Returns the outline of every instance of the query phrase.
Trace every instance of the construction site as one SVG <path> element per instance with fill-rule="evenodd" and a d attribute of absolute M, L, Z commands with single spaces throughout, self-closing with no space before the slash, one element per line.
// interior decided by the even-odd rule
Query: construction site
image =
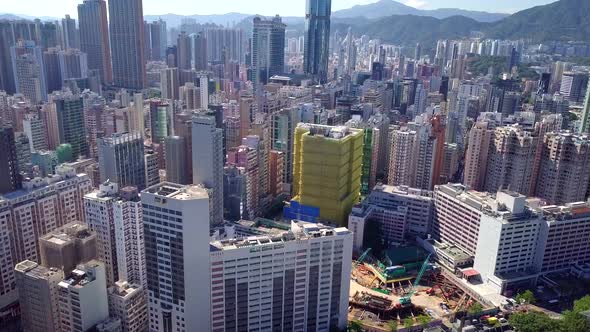
<path fill-rule="evenodd" d="M 454 319 L 456 313 L 466 311 L 477 302 L 478 296 L 465 287 L 460 278 L 438 266 L 431 260 L 432 256 L 412 250 L 406 257 L 397 257 L 385 264 L 371 255 L 369 248 L 357 258 L 353 265 L 351 280 L 349 320 L 359 321 L 366 328 L 373 331 L 391 331 L 390 326 L 394 320 L 397 326 L 411 330 L 410 325 L 426 327 L 436 327 L 442 324 L 449 325 Z M 491 306 L 486 302 L 480 303 L 482 310 Z"/>

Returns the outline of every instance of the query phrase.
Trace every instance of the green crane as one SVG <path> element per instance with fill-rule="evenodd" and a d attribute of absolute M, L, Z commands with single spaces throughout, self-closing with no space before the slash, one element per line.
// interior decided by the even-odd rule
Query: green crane
<path fill-rule="evenodd" d="M 415 293 L 421 279 L 426 271 L 426 270 L 428 266 L 429 260 L 432 254 L 429 254 L 423 264 L 420 270 L 410 291 L 406 296 L 402 297 L 401 297 L 399 301 L 402 306 L 407 306 L 411 304 L 411 298 L 414 294 Z"/>

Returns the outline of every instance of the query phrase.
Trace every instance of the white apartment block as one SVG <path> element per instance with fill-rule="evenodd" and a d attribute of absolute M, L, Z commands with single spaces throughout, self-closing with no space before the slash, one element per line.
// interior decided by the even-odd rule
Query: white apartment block
<path fill-rule="evenodd" d="M 440 241 L 456 245 L 471 255 L 475 255 L 476 251 L 483 205 L 483 202 L 491 198 L 490 194 L 466 190 L 468 189 L 464 186 L 459 184 L 448 184 L 435 187 L 434 194 L 435 215 L 431 230 L 432 235 Z"/>
<path fill-rule="evenodd" d="M 113 285 L 119 278 L 117 260 L 117 252 L 113 208 L 113 204 L 117 196 L 118 188 L 116 183 L 107 182 L 100 185 L 99 190 L 89 193 L 84 196 L 84 201 L 86 217 L 86 222 L 89 226 L 97 235 L 97 253 L 98 259 L 104 263 L 106 268 L 106 279 L 108 285 Z"/>
<path fill-rule="evenodd" d="M 61 330 L 64 332 L 83 332 L 88 330 L 109 317 L 109 312 L 104 263 L 94 260 L 80 265 L 65 279 L 58 284 L 59 304 L 61 323 Z"/>
<path fill-rule="evenodd" d="M 354 207 L 349 217 L 348 228 L 354 232 L 354 246 L 355 250 L 362 248 L 363 244 L 364 228 L 368 219 L 375 220 L 379 222 L 384 238 L 388 242 L 402 243 L 407 236 L 423 235 L 424 236 L 429 233 L 430 227 L 434 213 L 434 202 L 430 191 L 401 186 L 377 185 L 362 203 Z"/>
<path fill-rule="evenodd" d="M 116 249 L 117 257 L 117 268 L 119 280 L 124 280 L 132 283 L 141 285 L 145 290 L 147 286 L 145 251 L 145 244 L 143 231 L 143 215 L 140 198 L 135 187 L 125 187 L 120 190 L 118 197 L 113 203 L 113 213 Z"/>
<path fill-rule="evenodd" d="M 193 171 L 193 184 L 200 185 L 212 190 L 211 195 L 211 199 L 213 204 L 211 210 L 211 219 L 212 224 L 221 224 L 223 221 L 223 168 L 224 164 L 223 147 L 223 130 L 216 127 L 215 119 L 210 116 L 203 116 L 199 115 L 192 118 L 192 149 Z"/>
<path fill-rule="evenodd" d="M 123 332 L 143 332 L 148 331 L 148 318 L 147 295 L 142 286 L 131 284 L 126 281 L 117 281 L 115 285 L 109 288 L 108 293 L 108 297 L 110 317 L 116 318 L 120 321 Z"/>
<path fill-rule="evenodd" d="M 0 308 L 5 306 L 17 300 L 17 293 L 15 287 L 14 266 L 18 263 L 26 260 L 39 261 L 40 257 L 38 241 L 39 237 L 58 228 L 70 222 L 84 220 L 83 196 L 92 189 L 91 179 L 85 174 L 76 174 L 73 169 L 65 166 L 57 166 L 55 175 L 45 178 L 37 178 L 23 182 L 23 189 L 0 196 Z"/>
<path fill-rule="evenodd" d="M 20 295 L 19 300 L 21 311 L 21 320 L 25 331 L 32 332 L 45 332 L 60 331 L 59 307 L 58 298 L 58 285 L 63 279 L 63 272 L 57 269 L 44 267 L 30 260 L 26 260 L 16 265 L 15 269 L 16 283 Z"/>
<path fill-rule="evenodd" d="M 236 240 L 215 241 L 211 243 L 211 263 L 210 267 L 211 293 L 211 331 L 248 330 L 246 331 L 328 331 L 333 327 L 346 328 L 349 291 L 349 275 L 351 268 L 352 242 L 353 233 L 345 228 L 332 228 L 321 225 L 302 222 L 292 222 L 291 231 L 278 235 L 255 236 Z"/>
<path fill-rule="evenodd" d="M 474 267 L 480 274 L 482 281 L 495 289 L 497 293 L 504 293 L 508 288 L 525 287 L 532 285 L 536 281 L 537 274 L 540 270 L 543 257 L 544 238 L 542 236 L 545 223 L 541 215 L 528 208 L 526 204 L 526 197 L 516 193 L 502 191 L 497 193 L 495 199 L 484 206 L 481 219 L 474 263 Z"/>
<path fill-rule="evenodd" d="M 567 204 L 563 206 L 546 206 L 541 209 L 547 224 L 547 235 L 542 266 L 542 272 L 546 273 L 564 271 L 569 271 L 575 265 L 581 265 L 590 263 L 590 219 L 590 203 L 585 202 Z"/>
<path fill-rule="evenodd" d="M 107 285 L 112 285 L 119 280 L 124 280 L 142 285 L 147 286 L 146 276 L 142 212 L 141 205 L 137 191 L 135 187 L 127 187 L 119 190 L 117 183 L 106 182 L 100 185 L 99 190 L 89 193 L 84 198 L 86 213 L 86 222 L 97 235 L 97 248 L 98 258 L 106 264 Z"/>
<path fill-rule="evenodd" d="M 209 197 L 207 190 L 199 186 L 185 186 L 169 183 L 162 183 L 142 191 L 141 196 L 143 212 L 148 291 L 149 331 L 181 332 L 210 331 L 210 289 L 209 252 L 210 228 Z"/>

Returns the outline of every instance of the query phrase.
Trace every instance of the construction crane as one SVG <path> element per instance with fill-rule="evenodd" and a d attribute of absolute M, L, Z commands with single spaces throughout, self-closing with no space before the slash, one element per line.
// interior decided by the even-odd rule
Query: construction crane
<path fill-rule="evenodd" d="M 363 264 L 362 263 L 372 249 L 373 248 L 367 248 L 369 249 L 365 250 L 357 260 L 357 265 Z"/>
<path fill-rule="evenodd" d="M 429 260 L 432 254 L 429 254 L 423 264 L 416 278 L 412 287 L 406 296 L 402 297 L 401 297 L 399 301 L 402 306 L 407 306 L 411 304 L 411 298 L 414 294 L 415 293 L 421 279 L 426 271 L 426 270 L 428 266 Z"/>

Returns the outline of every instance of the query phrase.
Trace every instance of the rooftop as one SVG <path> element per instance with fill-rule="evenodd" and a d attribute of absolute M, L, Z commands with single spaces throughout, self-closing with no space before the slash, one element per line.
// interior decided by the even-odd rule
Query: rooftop
<path fill-rule="evenodd" d="M 94 234 L 89 228 L 86 224 L 81 223 L 77 222 L 72 222 L 61 227 L 51 232 L 40 237 L 40 240 L 50 242 L 58 245 L 62 245 L 75 239 L 85 239 L 94 236 Z"/>
<path fill-rule="evenodd" d="M 24 261 L 19 263 L 15 266 L 15 270 L 22 273 L 26 273 L 29 277 L 33 277 L 43 279 L 61 272 L 55 268 L 48 268 L 38 264 L 38 263 L 28 260 Z"/>
<path fill-rule="evenodd" d="M 253 236 L 239 239 L 234 239 L 219 241 L 215 241 L 211 242 L 211 251 L 230 250 L 238 249 L 246 247 L 255 247 L 301 240 L 306 240 L 315 238 L 346 235 L 351 233 L 349 230 L 343 227 L 337 228 L 326 226 L 322 224 L 309 223 L 301 221 L 291 221 L 291 229 L 288 231 L 283 230 L 283 232 L 279 234 Z"/>
<path fill-rule="evenodd" d="M 311 136 L 324 136 L 322 137 L 338 140 L 344 139 L 348 137 L 357 135 L 363 132 L 361 129 L 356 129 L 345 126 L 333 126 L 321 125 L 305 123 L 299 123 L 297 127 L 303 129 L 308 130 L 308 135 Z"/>
<path fill-rule="evenodd" d="M 178 184 L 168 182 L 164 182 L 151 187 L 143 191 L 157 196 L 179 200 L 187 200 L 207 198 L 209 197 L 207 190 L 201 186 L 197 185 L 188 185 L 186 186 Z"/>

